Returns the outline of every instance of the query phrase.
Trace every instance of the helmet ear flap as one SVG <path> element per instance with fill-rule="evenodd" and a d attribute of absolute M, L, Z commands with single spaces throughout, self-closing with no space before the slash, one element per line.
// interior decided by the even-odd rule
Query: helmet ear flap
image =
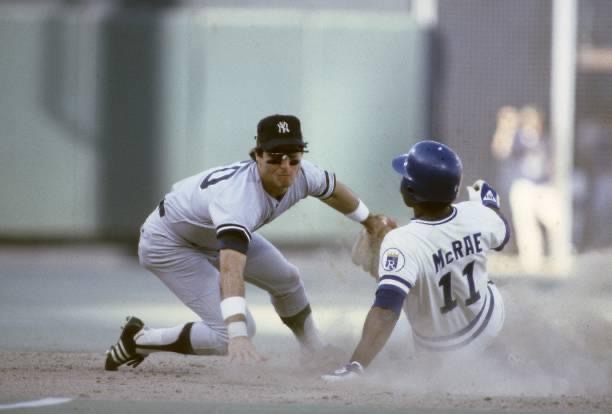
<path fill-rule="evenodd" d="M 415 192 L 409 180 L 405 178 L 403 178 L 400 185 L 400 192 L 402 196 L 404 202 L 408 207 L 412 207 L 419 202 L 416 198 Z"/>

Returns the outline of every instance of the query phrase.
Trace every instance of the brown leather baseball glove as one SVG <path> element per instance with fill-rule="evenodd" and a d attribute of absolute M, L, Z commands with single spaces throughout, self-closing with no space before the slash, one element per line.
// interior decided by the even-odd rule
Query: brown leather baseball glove
<path fill-rule="evenodd" d="M 373 232 L 369 232 L 364 227 L 361 231 L 352 248 L 352 255 L 351 253 L 352 262 L 360 267 L 375 278 L 378 278 L 378 271 L 380 251 L 381 244 L 386 234 L 393 229 L 397 227 L 397 223 L 392 219 L 383 215 L 377 215 L 375 219 L 379 220 L 379 224 Z"/>

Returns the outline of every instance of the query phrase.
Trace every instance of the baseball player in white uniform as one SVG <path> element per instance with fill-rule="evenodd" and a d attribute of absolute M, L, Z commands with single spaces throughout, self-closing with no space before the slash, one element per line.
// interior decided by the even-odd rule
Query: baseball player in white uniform
<path fill-rule="evenodd" d="M 420 141 L 408 153 L 396 157 L 391 165 L 402 176 L 401 191 L 405 204 L 414 209 L 414 217 L 409 224 L 392 230 L 384 237 L 380 250 L 376 299 L 366 319 L 361 339 L 348 364 L 322 378 L 330 382 L 345 380 L 359 376 L 384 346 L 392 332 L 402 309 L 408 317 L 417 350 L 440 352 L 474 351 L 484 348 L 501 330 L 504 319 L 503 300 L 495 285 L 489 280 L 486 263 L 489 250 L 501 250 L 509 240 L 510 231 L 506 220 L 499 211 L 499 198 L 495 190 L 481 179 L 468 189 L 470 201 L 454 204 L 462 177 L 462 165 L 458 156 L 447 146 L 434 141 Z"/>
<path fill-rule="evenodd" d="M 176 183 L 142 225 L 139 244 L 140 263 L 157 276 L 179 299 L 199 316 L 201 320 L 163 329 L 149 328 L 137 317 L 129 317 L 118 342 L 107 351 L 105 370 L 115 370 L 122 365 L 137 366 L 152 352 L 166 351 L 187 354 L 212 355 L 229 355 L 231 361 L 258 361 L 262 359 L 250 340 L 255 332 L 255 325 L 246 305 L 244 281 L 249 282 L 269 292 L 275 311 L 295 335 L 305 352 L 315 352 L 324 345 L 312 317 L 310 305 L 298 270 L 269 242 L 255 232 L 307 196 L 316 197 L 353 220 L 359 222 L 369 231 L 376 232 L 387 220 L 370 214 L 368 208 L 344 185 L 335 179 L 335 175 L 302 158 L 308 143 L 303 141 L 299 118 L 289 115 L 272 115 L 261 120 L 257 126 L 256 146 L 250 153 L 251 159 L 209 169 Z"/>

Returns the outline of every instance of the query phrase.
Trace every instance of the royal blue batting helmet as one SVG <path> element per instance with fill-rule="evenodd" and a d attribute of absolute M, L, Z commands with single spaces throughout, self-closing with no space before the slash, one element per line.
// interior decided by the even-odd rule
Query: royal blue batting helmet
<path fill-rule="evenodd" d="M 462 176 L 462 162 L 456 153 L 446 145 L 435 141 L 425 140 L 414 145 L 407 154 L 403 154 L 393 159 L 392 163 L 393 167 L 403 178 L 401 186 L 402 195 L 416 203 L 427 202 L 433 202 L 450 203 L 455 200 L 459 189 Z"/>

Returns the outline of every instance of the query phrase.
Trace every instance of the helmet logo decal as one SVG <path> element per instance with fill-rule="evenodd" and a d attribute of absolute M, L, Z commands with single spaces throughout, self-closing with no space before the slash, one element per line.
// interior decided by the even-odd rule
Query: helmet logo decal
<path fill-rule="evenodd" d="M 402 254 L 398 249 L 394 248 L 389 248 L 383 253 L 383 257 L 381 262 L 384 270 L 389 271 L 398 271 L 403 268 L 405 260 Z"/>
<path fill-rule="evenodd" d="M 284 121 L 282 121 L 277 124 L 278 129 L 278 133 L 289 133 L 290 131 L 288 123 Z"/>

